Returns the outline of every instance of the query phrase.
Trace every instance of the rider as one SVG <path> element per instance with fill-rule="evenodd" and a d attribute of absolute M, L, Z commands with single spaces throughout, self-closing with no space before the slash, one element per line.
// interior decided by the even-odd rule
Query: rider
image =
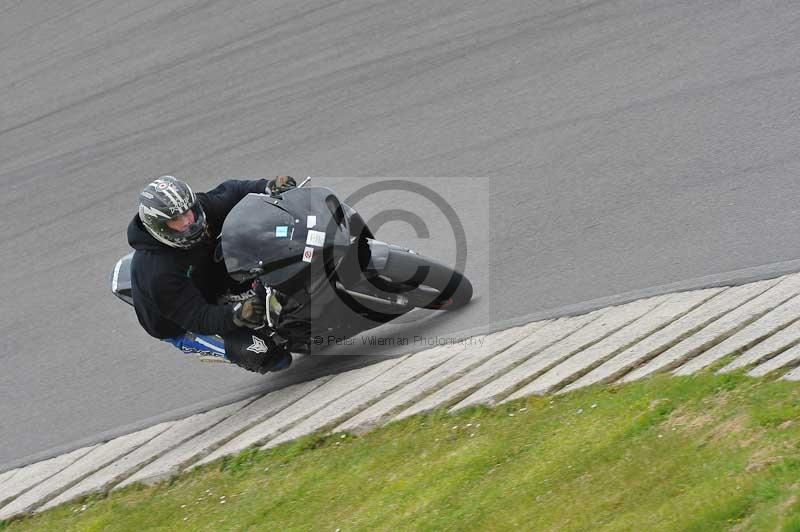
<path fill-rule="evenodd" d="M 237 283 L 227 275 L 218 241 L 224 219 L 234 206 L 249 193 L 279 193 L 297 185 L 291 176 L 279 176 L 270 181 L 265 179 L 252 181 L 232 180 L 226 181 L 207 193 L 194 193 L 187 183 L 172 176 L 162 176 L 147 185 L 139 195 L 138 213 L 128 225 L 128 242 L 135 250 L 131 265 L 132 292 L 136 314 L 141 325 L 151 336 L 165 341 L 184 351 L 223 358 L 252 371 L 263 373 L 285 369 L 291 364 L 291 354 L 270 340 L 265 327 L 266 301 L 247 286 Z M 223 336 L 224 343 L 214 336 Z"/>

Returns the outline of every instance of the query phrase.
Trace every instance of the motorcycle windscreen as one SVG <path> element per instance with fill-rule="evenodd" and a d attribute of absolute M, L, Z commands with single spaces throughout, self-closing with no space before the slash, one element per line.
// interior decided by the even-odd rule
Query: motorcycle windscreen
<path fill-rule="evenodd" d="M 303 272 L 309 265 L 303 262 L 304 243 L 292 238 L 296 230 L 295 217 L 272 203 L 270 197 L 265 195 L 249 194 L 234 207 L 225 219 L 222 232 L 222 246 L 225 264 L 230 276 L 239 282 L 257 277 L 262 270 L 267 277 L 262 277 L 267 284 L 278 284 Z"/>
<path fill-rule="evenodd" d="M 227 270 L 234 279 L 241 281 L 259 276 L 264 283 L 274 287 L 302 274 L 306 274 L 311 263 L 321 260 L 323 247 L 349 244 L 344 223 L 335 221 L 334 214 L 339 204 L 331 190 L 321 187 L 311 187 L 287 191 L 277 198 L 266 195 L 250 194 L 237 204 L 225 219 L 222 232 L 222 247 Z"/>

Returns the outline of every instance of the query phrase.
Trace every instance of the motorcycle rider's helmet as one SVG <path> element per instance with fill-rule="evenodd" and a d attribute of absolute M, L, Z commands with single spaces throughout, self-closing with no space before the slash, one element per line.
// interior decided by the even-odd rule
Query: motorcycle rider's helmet
<path fill-rule="evenodd" d="M 158 241 L 173 248 L 189 249 L 200 243 L 206 235 L 207 223 L 206 216 L 195 195 L 188 184 L 172 176 L 167 176 L 160 177 L 147 185 L 139 195 L 138 215 L 146 230 Z M 168 226 L 168 222 L 192 210 L 194 215 L 194 222 L 181 232 Z"/>

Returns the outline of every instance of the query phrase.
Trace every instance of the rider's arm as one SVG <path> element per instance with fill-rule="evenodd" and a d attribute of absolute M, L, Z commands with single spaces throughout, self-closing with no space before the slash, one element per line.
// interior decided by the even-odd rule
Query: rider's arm
<path fill-rule="evenodd" d="M 172 273 L 165 273 L 156 279 L 155 301 L 162 315 L 184 329 L 199 334 L 224 334 L 237 328 L 233 321 L 233 305 L 213 305 L 208 303 L 194 284 L 183 275 Z"/>
<path fill-rule="evenodd" d="M 219 220 L 223 220 L 234 206 L 248 194 L 253 193 L 263 194 L 267 190 L 268 180 L 262 179 L 260 180 L 233 180 L 225 181 L 209 192 L 205 193 L 205 204 L 213 219 Z"/>

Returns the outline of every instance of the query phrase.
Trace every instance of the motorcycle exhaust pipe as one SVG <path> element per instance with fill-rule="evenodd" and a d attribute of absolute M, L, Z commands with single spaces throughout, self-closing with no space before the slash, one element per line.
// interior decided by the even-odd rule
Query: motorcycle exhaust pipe
<path fill-rule="evenodd" d="M 376 303 L 385 305 L 387 304 L 395 306 L 406 307 L 409 303 L 409 298 L 402 294 L 386 298 L 383 298 L 365 294 L 345 289 L 340 283 L 337 283 L 337 287 L 352 297 L 359 299 L 366 302 Z"/>

